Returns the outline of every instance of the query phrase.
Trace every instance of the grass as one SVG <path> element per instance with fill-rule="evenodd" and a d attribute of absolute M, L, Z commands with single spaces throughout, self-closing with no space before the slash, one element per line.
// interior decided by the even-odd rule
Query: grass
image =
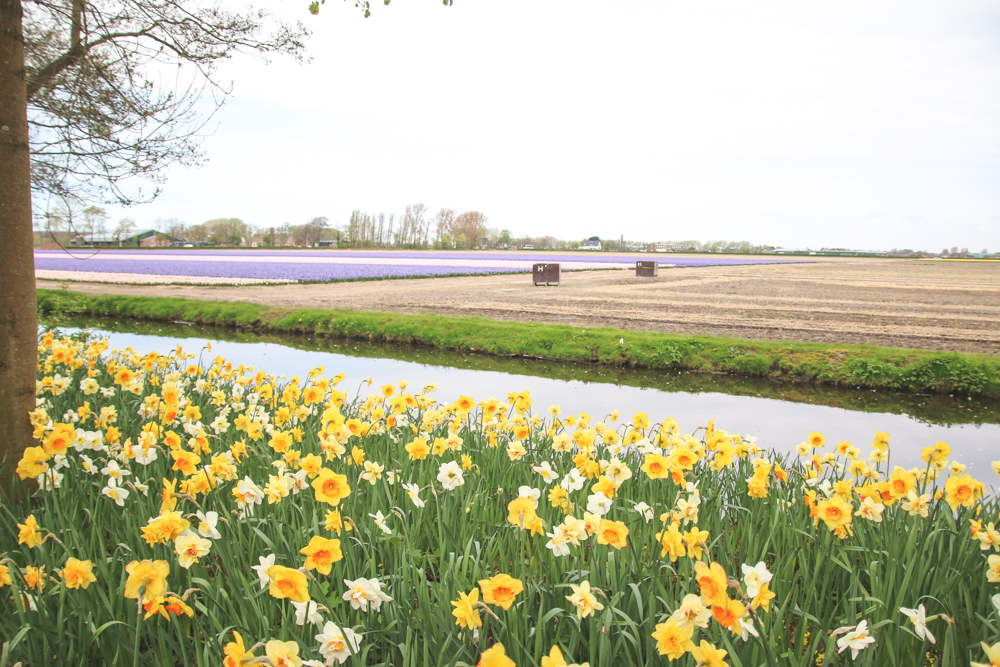
<path fill-rule="evenodd" d="M 986 580 L 988 558 L 1000 544 L 983 550 L 972 532 L 1000 519 L 997 497 L 976 498 L 975 482 L 956 470 L 945 483 L 947 452 L 930 448 L 928 468 L 900 481 L 905 490 L 927 495 L 927 517 L 908 510 L 888 459 L 867 463 L 861 450 L 833 448 L 816 433 L 796 460 L 763 451 L 715 423 L 683 435 L 669 419 L 656 424 L 645 415 L 576 415 L 538 410 L 524 392 L 496 400 L 435 400 L 432 389 L 393 385 L 349 395 L 324 368 L 285 383 L 205 351 L 139 355 L 127 350 L 108 353 L 100 343 L 45 338 L 41 341 L 40 408 L 33 414 L 44 459 L 35 473 L 27 456 L 21 466 L 46 484 L 26 505 L 0 504 L 0 560 L 11 580 L 0 599 L 0 665 L 219 665 L 236 631 L 262 656 L 269 641 L 290 642 L 301 658 L 318 659 L 317 627 L 298 626 L 292 604 L 258 584 L 257 559 L 273 554 L 277 564 L 294 569 L 304 565 L 301 550 L 316 536 L 337 540 L 342 555 L 327 574 L 311 569 L 303 585 L 322 618 L 362 635 L 348 665 L 475 665 L 488 648 L 501 644 L 515 666 L 534 666 L 556 646 L 569 661 L 599 667 L 667 664 L 653 636 L 689 595 L 699 596 L 695 563 L 716 563 L 734 580 L 723 589 L 730 600 L 742 602 L 758 636 L 739 637 L 710 616 L 693 637 L 727 651 L 731 666 L 964 665 L 985 659 L 979 642 L 1000 642 L 1000 587 Z M 162 514 L 167 486 L 176 484 L 175 512 L 200 530 L 197 512 L 217 511 L 219 536 L 189 568 L 180 564 L 178 536 L 147 542 L 141 531 Z M 168 566 L 167 587 L 191 608 L 191 616 L 176 612 L 148 616 L 125 593 L 130 560 L 160 560 Z M 586 533 L 561 556 L 546 545 L 568 517 L 586 521 L 596 483 L 615 490 L 605 519 L 629 529 L 623 545 L 602 544 L 603 527 Z M 524 584 L 509 609 L 477 607 L 482 626 L 476 635 L 457 626 L 452 603 L 500 572 Z M 345 580 L 377 579 L 391 598 L 377 610 L 354 609 L 344 598 Z M 351 492 L 333 508 L 310 486 L 319 465 L 343 476 Z M 742 565 L 765 564 L 776 598 L 753 610 Z M 510 504 L 528 490 L 538 489 L 537 514 L 547 535 L 520 529 L 530 516 L 510 518 Z M 876 642 L 857 656 L 838 651 L 839 628 L 852 628 L 864 620 Z M 85 589 L 68 588 L 57 573 L 71 557 L 92 562 L 94 581 Z M 687 549 L 673 557 L 662 548 L 668 532 L 704 531 L 702 553 Z M 585 580 L 597 589 L 595 614 L 580 617 L 566 598 Z M 898 608 L 925 605 L 934 642 L 921 638 Z M 113 461 L 130 473 L 121 480 L 130 493 L 121 507 L 105 494 Z M 246 482 L 271 490 L 259 505 L 238 505 L 233 492 Z M 839 499 L 851 505 L 835 535 L 823 504 Z M 668 456 L 668 475 L 657 477 L 642 470 L 657 450 Z M 854 515 L 864 497 L 877 500 L 883 514 L 878 522 Z M 552 492 L 573 469 L 588 479 L 553 501 Z M 440 472 L 448 462 L 464 468 L 462 484 L 447 489 Z M 59 436 L 63 422 L 84 431 L 85 445 Z M 26 568 L 43 566 L 48 576 L 44 589 L 33 585 Z M 38 521 L 40 545 L 24 540 L 29 515 Z M 420 435 L 433 450 L 422 459 L 407 449 Z M 198 450 L 201 463 L 186 473 L 174 463 Z M 414 483 L 425 506 L 415 503 L 401 484 Z M 548 482 L 536 469 L 545 462 L 557 472 Z M 140 462 L 143 440 L 157 458 Z M 386 518 L 387 534 L 371 518 L 379 510 Z M 677 664 L 692 667 L 696 661 L 687 653 Z M 752 494 L 752 479 L 765 486 Z M 650 505 L 648 519 L 637 503 Z"/>
<path fill-rule="evenodd" d="M 776 341 L 755 341 L 713 336 L 694 336 L 485 319 L 321 309 L 285 309 L 239 302 L 212 302 L 173 298 L 83 295 L 65 290 L 38 290 L 39 311 L 57 315 L 91 315 L 165 322 L 182 321 L 252 330 L 421 345 L 501 356 L 589 363 L 615 367 L 720 373 L 823 385 L 1000 398 L 1000 357 L 986 354 L 968 354 L 871 346 Z"/>

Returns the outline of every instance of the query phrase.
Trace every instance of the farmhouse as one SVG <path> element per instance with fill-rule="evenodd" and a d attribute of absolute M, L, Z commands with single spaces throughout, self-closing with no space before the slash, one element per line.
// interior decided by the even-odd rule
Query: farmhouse
<path fill-rule="evenodd" d="M 594 250 L 598 251 L 602 250 L 602 243 L 599 239 L 595 238 L 590 238 L 582 243 L 580 247 L 581 250 Z"/>
<path fill-rule="evenodd" d="M 145 229 L 125 234 L 111 233 L 101 233 L 78 235 L 70 241 L 70 245 L 97 247 L 167 247 L 183 244 L 183 239 L 178 239 L 153 229 Z"/>

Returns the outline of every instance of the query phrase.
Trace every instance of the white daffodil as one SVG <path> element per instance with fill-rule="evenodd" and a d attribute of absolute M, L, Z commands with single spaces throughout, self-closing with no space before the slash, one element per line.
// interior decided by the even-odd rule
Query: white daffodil
<path fill-rule="evenodd" d="M 101 492 L 115 502 L 119 507 L 123 507 L 125 499 L 127 498 L 129 494 L 128 490 L 118 486 L 118 482 L 116 478 L 113 477 L 108 479 L 107 486 L 104 487 Z"/>
<path fill-rule="evenodd" d="M 759 637 L 758 631 L 754 628 L 752 620 L 749 616 L 743 617 L 737 619 L 739 633 L 743 641 L 747 641 L 751 634 L 755 637 Z"/>
<path fill-rule="evenodd" d="M 367 611 L 369 604 L 374 611 L 378 611 L 382 603 L 393 599 L 381 591 L 383 585 L 376 579 L 360 578 L 354 581 L 344 580 L 348 590 L 343 596 L 344 600 L 349 602 L 355 610 Z"/>
<path fill-rule="evenodd" d="M 96 467 L 96 465 L 91 458 L 85 455 L 81 455 L 81 468 L 86 472 L 92 475 L 98 474 L 101 470 Z"/>
<path fill-rule="evenodd" d="M 848 628 L 841 628 L 834 632 L 836 634 L 842 631 L 848 631 L 845 635 L 837 640 L 838 653 L 842 653 L 849 648 L 852 650 L 852 659 L 856 660 L 859 653 L 871 644 L 875 643 L 875 639 L 868 634 L 867 620 L 862 620 L 859 624 L 852 629 Z"/>
<path fill-rule="evenodd" d="M 262 590 L 268 587 L 271 581 L 267 571 L 275 565 L 275 555 L 272 554 L 266 557 L 259 557 L 259 565 L 251 567 L 256 571 L 259 578 L 259 583 Z"/>
<path fill-rule="evenodd" d="M 532 471 L 540 475 L 545 483 L 548 484 L 554 481 L 558 478 L 558 473 L 551 468 L 551 464 L 546 461 L 537 466 L 533 466 Z"/>
<path fill-rule="evenodd" d="M 141 448 L 136 453 L 135 461 L 139 464 L 145 466 L 157 460 L 157 450 L 151 446 L 146 448 Z"/>
<path fill-rule="evenodd" d="M 218 514 L 212 510 L 206 513 L 197 510 L 196 515 L 199 521 L 197 528 L 198 533 L 203 537 L 215 540 L 221 539 L 221 535 L 216 528 L 218 520 Z"/>
<path fill-rule="evenodd" d="M 928 620 L 933 620 L 937 616 L 927 619 L 924 605 L 920 604 L 917 609 L 900 608 L 899 611 L 910 619 L 914 626 L 914 632 L 923 640 L 925 640 L 932 644 L 936 643 L 935 637 L 928 629 L 926 624 Z"/>
<path fill-rule="evenodd" d="M 385 521 L 385 517 L 381 511 L 377 511 L 377 514 L 369 514 L 369 516 L 373 518 L 377 527 L 381 529 L 384 533 L 388 534 L 392 533 L 391 529 L 386 525 Z"/>
<path fill-rule="evenodd" d="M 323 628 L 322 633 L 315 636 L 316 641 L 320 643 L 319 652 L 330 666 L 335 661 L 341 664 L 345 663 L 351 655 L 359 652 L 361 635 L 348 628 L 341 628 L 331 621 L 327 621 Z"/>
<path fill-rule="evenodd" d="M 519 487 L 518 497 L 533 497 L 536 501 L 540 499 L 541 495 L 541 491 L 538 489 L 524 485 Z"/>
<path fill-rule="evenodd" d="M 101 471 L 101 473 L 115 480 L 120 481 L 123 477 L 132 474 L 129 470 L 120 467 L 117 461 L 111 460 Z"/>
<path fill-rule="evenodd" d="M 456 461 L 451 461 L 440 465 L 437 480 L 441 483 L 445 490 L 454 490 L 464 484 L 464 476 L 460 465 Z"/>
<path fill-rule="evenodd" d="M 309 600 L 303 603 L 292 601 L 291 602 L 295 610 L 295 616 L 296 624 L 300 626 L 304 626 L 307 621 L 320 627 L 323 623 L 323 617 L 318 611 L 318 604 L 313 600 Z"/>
<path fill-rule="evenodd" d="M 584 487 L 586 480 L 576 468 L 572 468 L 567 475 L 565 475 L 560 484 L 563 488 L 570 492 L 578 491 Z"/>
<path fill-rule="evenodd" d="M 648 523 L 652 520 L 654 515 L 652 509 L 646 502 L 642 501 L 635 505 L 635 510 L 641 514 L 647 523 Z"/>
<path fill-rule="evenodd" d="M 604 516 L 610 511 L 613 501 L 606 496 L 603 492 L 597 492 L 588 497 L 587 511 L 599 516 Z"/>
<path fill-rule="evenodd" d="M 50 468 L 46 465 L 45 472 L 36 479 L 39 485 L 40 490 L 49 491 L 60 487 L 64 477 L 64 475 L 56 470 Z"/>
<path fill-rule="evenodd" d="M 425 502 L 418 496 L 420 489 L 418 485 L 410 483 L 401 485 L 410 499 L 417 508 L 422 508 L 425 506 Z"/>
<path fill-rule="evenodd" d="M 746 593 L 748 597 L 753 598 L 757 596 L 762 586 L 772 580 L 773 574 L 769 572 L 764 562 L 762 561 L 752 567 L 746 564 L 742 564 L 743 579 L 747 589 Z"/>

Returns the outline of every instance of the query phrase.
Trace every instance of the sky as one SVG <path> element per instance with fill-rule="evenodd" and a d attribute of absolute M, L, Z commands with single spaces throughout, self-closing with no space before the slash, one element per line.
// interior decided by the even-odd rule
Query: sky
<path fill-rule="evenodd" d="M 225 63 L 219 74 L 233 82 L 233 95 L 211 121 L 203 167 L 171 169 L 159 199 L 130 209 L 109 208 L 113 221 L 128 214 L 142 227 L 172 216 L 192 224 L 219 217 L 238 217 L 256 226 L 299 224 L 321 215 L 343 225 L 354 210 L 400 214 L 408 203 L 484 212 L 495 229 L 578 240 L 594 235 L 637 241 L 736 239 L 791 248 L 818 247 L 1000 250 L 1000 4 L 995 2 L 910 0 L 814 2 L 548 0 L 528 3 L 505 0 L 457 0 L 448 8 L 438 0 L 396 0 L 387 7 L 375 0 L 371 18 L 364 19 L 351 1 L 330 0 L 312 17 L 304 0 L 286 0 L 265 5 L 278 15 L 309 27 L 309 64 L 244 56 Z"/>

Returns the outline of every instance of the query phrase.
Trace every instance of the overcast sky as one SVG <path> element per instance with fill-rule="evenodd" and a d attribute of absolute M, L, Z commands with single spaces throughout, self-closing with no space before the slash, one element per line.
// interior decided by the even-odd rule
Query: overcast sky
<path fill-rule="evenodd" d="M 350 1 L 329 0 L 316 18 L 308 14 L 306 0 L 265 4 L 312 29 L 310 64 L 242 58 L 227 64 L 223 74 L 234 81 L 234 95 L 213 121 L 205 167 L 171 170 L 162 195 L 152 204 L 110 211 L 114 219 L 131 214 L 143 228 L 160 216 L 195 223 L 218 217 L 238 217 L 255 225 L 299 224 L 321 214 L 342 225 L 354 209 L 400 213 L 409 203 L 485 212 L 491 226 L 520 234 L 660 240 L 744 240 L 790 247 L 919 248 L 937 251 L 946 246 L 1000 249 L 1000 2 L 889 1 L 789 2 L 614 0 L 456 0 L 451 8 L 436 0 L 397 0 L 364 19 Z"/>

